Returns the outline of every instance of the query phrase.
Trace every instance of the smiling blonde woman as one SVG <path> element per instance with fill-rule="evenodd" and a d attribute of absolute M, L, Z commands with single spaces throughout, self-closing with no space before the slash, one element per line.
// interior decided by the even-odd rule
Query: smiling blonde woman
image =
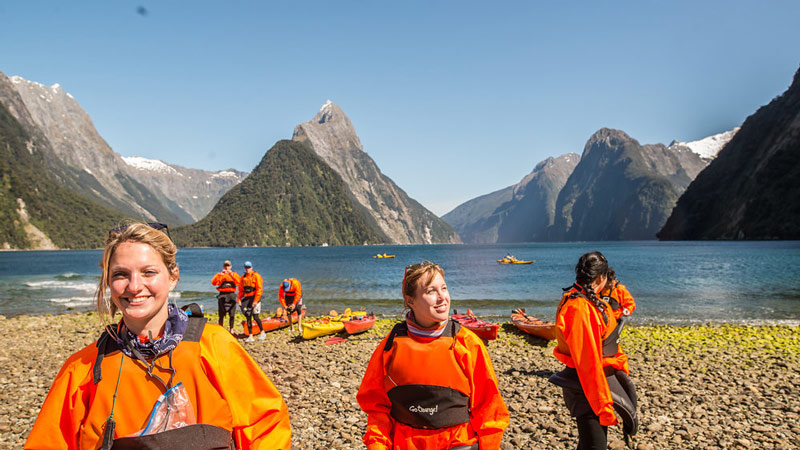
<path fill-rule="evenodd" d="M 25 449 L 116 449 L 139 448 L 180 450 L 185 449 L 288 449 L 290 445 L 290 427 L 287 407 L 278 391 L 257 364 L 225 329 L 198 316 L 199 309 L 190 317 L 167 299 L 180 278 L 175 256 L 177 251 L 164 225 L 136 223 L 116 228 L 109 233 L 101 263 L 102 272 L 96 296 L 98 312 L 110 324 L 119 310 L 122 319 L 108 326 L 97 341 L 71 356 L 58 373 L 25 445 Z"/>

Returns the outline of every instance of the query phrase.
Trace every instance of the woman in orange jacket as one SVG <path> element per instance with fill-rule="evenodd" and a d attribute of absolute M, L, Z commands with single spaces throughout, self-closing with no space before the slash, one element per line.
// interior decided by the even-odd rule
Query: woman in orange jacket
<path fill-rule="evenodd" d="M 606 258 L 599 252 L 590 252 L 581 256 L 576 267 L 576 282 L 565 290 L 556 313 L 556 334 L 557 344 L 553 355 L 568 367 L 551 377 L 550 381 L 562 387 L 565 403 L 572 416 L 576 418 L 579 439 L 578 449 L 605 449 L 607 444 L 607 427 L 618 423 L 615 410 L 623 417 L 626 437 L 636 433 L 636 393 L 627 375 L 629 371 L 627 355 L 620 349 L 618 342 L 621 322 L 609 303 L 597 294 L 606 291 L 622 295 L 622 290 L 607 289 L 609 268 Z"/>
<path fill-rule="evenodd" d="M 500 393 L 496 377 L 489 356 L 483 343 L 475 334 L 449 319 L 450 295 L 444 280 L 444 272 L 438 265 L 427 261 L 406 267 L 402 288 L 405 305 L 409 310 L 404 321 L 396 325 L 373 353 L 357 395 L 360 407 L 369 417 L 363 441 L 368 450 L 417 450 L 430 449 L 499 450 L 503 432 L 509 423 L 509 415 Z"/>
<path fill-rule="evenodd" d="M 98 449 L 141 448 L 177 450 L 186 449 L 290 449 L 290 427 L 287 407 L 280 394 L 258 365 L 222 326 L 206 323 L 198 307 L 190 316 L 168 300 L 168 294 L 176 287 L 179 277 L 175 248 L 164 225 L 134 223 L 109 232 L 101 264 L 102 274 L 96 294 L 98 312 L 108 325 L 98 340 L 68 358 L 56 377 L 25 445 L 25 449 Z M 117 310 L 121 312 L 122 320 L 112 325 Z"/>

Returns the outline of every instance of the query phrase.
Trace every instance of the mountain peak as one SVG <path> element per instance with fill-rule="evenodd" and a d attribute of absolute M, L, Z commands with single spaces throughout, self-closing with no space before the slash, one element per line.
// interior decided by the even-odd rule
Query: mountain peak
<path fill-rule="evenodd" d="M 334 103 L 329 99 L 322 106 L 312 121 L 321 124 L 336 121 L 343 121 L 341 120 L 349 121 L 343 111 Z"/>
<path fill-rule="evenodd" d="M 621 130 L 604 127 L 595 132 L 590 138 L 587 143 L 587 146 L 599 143 L 605 143 L 611 146 L 613 141 L 629 141 L 634 139 Z"/>

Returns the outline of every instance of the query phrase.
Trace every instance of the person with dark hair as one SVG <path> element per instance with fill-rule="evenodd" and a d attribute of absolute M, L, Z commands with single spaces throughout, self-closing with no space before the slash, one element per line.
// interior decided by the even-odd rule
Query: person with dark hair
<path fill-rule="evenodd" d="M 620 327 L 611 305 L 598 295 L 606 290 L 610 268 L 606 259 L 602 253 L 596 251 L 581 255 L 575 269 L 576 277 L 573 285 L 565 289 L 556 313 L 556 346 L 553 356 L 566 365 L 565 369 L 551 376 L 550 381 L 562 388 L 565 403 L 570 413 L 576 420 L 578 431 L 578 450 L 607 449 L 607 427 L 618 424 L 615 410 L 623 420 L 623 430 L 626 439 L 637 432 L 638 422 L 636 415 L 636 392 L 628 376 L 629 370 L 627 356 L 618 345 Z"/>
<path fill-rule="evenodd" d="M 411 450 L 422 449 L 499 450 L 504 431 L 509 423 L 509 414 L 499 390 L 498 383 L 487 351 L 481 339 L 472 332 L 449 319 L 450 298 L 442 267 L 428 261 L 406 267 L 402 287 L 404 304 L 409 310 L 404 321 L 397 324 L 372 354 L 357 395 L 357 401 L 367 416 L 367 424 L 363 442 L 368 450 Z"/>
<path fill-rule="evenodd" d="M 251 449 L 290 449 L 291 436 L 288 409 L 279 392 L 256 362 L 222 326 L 207 323 L 198 307 L 189 315 L 167 299 L 178 283 L 179 270 L 176 258 L 177 249 L 163 224 L 133 223 L 110 230 L 100 264 L 101 274 L 96 293 L 97 312 L 106 327 L 97 340 L 69 357 L 56 376 L 25 444 L 24 449 L 168 449 L 172 450 Z"/>
<path fill-rule="evenodd" d="M 223 269 L 214 276 L 211 282 L 216 288 L 218 292 L 217 296 L 219 311 L 218 325 L 223 326 L 225 315 L 229 315 L 229 330 L 232 334 L 233 330 L 237 303 L 237 289 L 241 282 L 241 278 L 236 272 L 231 269 L 232 266 L 230 261 L 226 260 L 223 264 Z"/>

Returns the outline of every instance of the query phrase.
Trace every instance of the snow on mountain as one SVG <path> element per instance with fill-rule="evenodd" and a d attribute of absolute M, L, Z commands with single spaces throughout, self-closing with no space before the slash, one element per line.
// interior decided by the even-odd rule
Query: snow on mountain
<path fill-rule="evenodd" d="M 168 174 L 176 174 L 182 176 L 183 175 L 167 164 L 162 161 L 149 159 L 141 157 L 137 157 L 122 157 L 126 164 L 127 164 L 133 168 L 140 170 L 144 170 Z"/>
<path fill-rule="evenodd" d="M 232 178 L 236 179 L 240 178 L 240 175 L 232 171 L 228 170 L 223 170 L 212 175 L 212 178 Z"/>
<path fill-rule="evenodd" d="M 718 153 L 733 137 L 738 131 L 740 127 L 737 127 L 729 131 L 710 136 L 700 140 L 688 142 L 673 141 L 669 148 L 673 148 L 677 146 L 686 147 L 703 158 L 709 160 L 715 158 Z"/>

